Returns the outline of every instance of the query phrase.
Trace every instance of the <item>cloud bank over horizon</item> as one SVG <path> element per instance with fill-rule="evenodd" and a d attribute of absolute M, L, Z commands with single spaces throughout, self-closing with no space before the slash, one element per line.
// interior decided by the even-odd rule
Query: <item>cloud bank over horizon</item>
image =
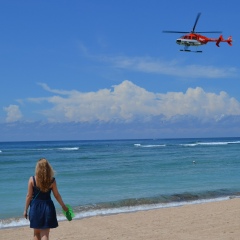
<path fill-rule="evenodd" d="M 209 92 L 205 92 L 202 88 L 198 87 L 194 88 L 188 88 L 185 93 L 181 92 L 153 93 L 132 83 L 131 81 L 125 80 L 121 84 L 112 86 L 110 89 L 101 89 L 95 92 L 81 92 L 76 90 L 68 91 L 64 90 L 52 89 L 45 83 L 38 83 L 45 91 L 50 92 L 53 96 L 47 97 L 29 98 L 25 100 L 25 104 L 30 103 L 46 106 L 48 103 L 48 108 L 42 109 L 39 113 L 41 119 L 45 119 L 50 122 L 87 122 L 98 121 L 109 122 L 113 121 L 120 122 L 131 122 L 137 119 L 145 122 L 157 116 L 164 116 L 166 120 L 176 116 L 184 116 L 188 115 L 203 120 L 211 119 L 218 120 L 225 116 L 233 116 L 240 115 L 240 104 L 236 99 L 229 96 L 226 92 L 222 91 L 218 94 Z M 7 113 L 6 122 L 11 122 L 18 121 L 24 118 L 19 106 L 15 105 L 11 105 L 3 109 Z"/>
<path fill-rule="evenodd" d="M 41 114 L 45 116 L 50 122 L 67 122 L 71 121 L 78 122 L 102 121 L 107 122 L 115 120 L 127 122 L 139 119 L 146 121 L 151 118 L 162 115 L 167 119 L 171 118 L 177 115 L 189 115 L 201 119 L 219 119 L 224 116 L 231 115 L 240 115 L 240 104 L 235 98 L 231 98 L 227 93 L 223 91 L 218 94 L 214 93 L 206 92 L 200 87 L 192 88 L 188 88 L 185 93 L 181 92 L 156 93 L 150 92 L 132 83 L 131 81 L 125 80 L 121 84 L 112 86 L 112 89 L 101 89 L 95 92 L 89 92 L 85 93 L 74 90 L 70 91 L 51 89 L 45 84 L 40 85 L 47 91 L 53 93 L 54 96 L 42 98 L 28 98 L 28 102 L 33 102 L 39 104 L 46 102 L 52 106 L 48 109 L 41 110 Z"/>

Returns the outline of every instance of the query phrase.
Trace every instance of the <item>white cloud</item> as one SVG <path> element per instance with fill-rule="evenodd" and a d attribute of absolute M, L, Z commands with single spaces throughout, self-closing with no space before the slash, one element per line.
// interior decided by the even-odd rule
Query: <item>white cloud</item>
<path fill-rule="evenodd" d="M 130 122 L 136 119 L 140 119 L 144 121 L 151 119 L 151 117 L 163 115 L 168 119 L 177 115 L 190 115 L 202 119 L 214 119 L 218 120 L 227 115 L 240 115 L 240 104 L 236 99 L 232 98 L 225 92 L 221 92 L 218 94 L 205 92 L 201 87 L 193 88 L 188 88 L 186 92 L 171 92 L 164 94 L 150 92 L 126 80 L 120 84 L 114 86 L 110 89 L 104 89 L 94 92 L 83 93 L 75 90 L 74 91 L 56 90 L 51 89 L 45 84 L 41 84 L 46 90 L 55 94 L 51 97 L 45 98 L 32 98 L 27 100 L 40 103 L 46 101 L 52 104 L 52 108 L 41 111 L 50 121 L 59 122 L 66 122 L 70 121 L 81 122 L 102 121 L 106 122 L 111 121 L 121 121 Z"/>
<path fill-rule="evenodd" d="M 232 77 L 236 74 L 237 70 L 233 67 L 225 68 L 219 68 L 212 66 L 197 65 L 193 65 L 181 64 L 180 62 L 176 61 L 169 62 L 156 59 L 148 57 L 142 58 L 144 57 L 135 57 L 131 58 L 127 57 L 112 57 L 114 58 L 105 57 L 105 60 L 112 63 L 115 67 L 137 71 L 142 72 L 161 74 L 180 77 L 195 78 L 219 78 Z"/>
<path fill-rule="evenodd" d="M 18 106 L 16 105 L 9 105 L 9 106 L 4 108 L 4 112 L 5 110 L 7 114 L 6 121 L 7 122 L 14 122 L 20 120 L 22 118 L 22 114 Z"/>
<path fill-rule="evenodd" d="M 125 69 L 133 71 L 140 72 L 160 74 L 179 77 L 190 78 L 218 78 L 235 77 L 238 73 L 238 69 L 231 67 L 219 67 L 208 65 L 187 64 L 181 59 L 180 61 L 178 60 L 169 61 L 151 57 L 138 57 L 118 56 L 96 55 L 91 54 L 88 50 L 83 44 L 79 44 L 79 48 L 82 53 L 86 57 L 94 61 L 102 62 L 110 64 L 116 68 Z"/>

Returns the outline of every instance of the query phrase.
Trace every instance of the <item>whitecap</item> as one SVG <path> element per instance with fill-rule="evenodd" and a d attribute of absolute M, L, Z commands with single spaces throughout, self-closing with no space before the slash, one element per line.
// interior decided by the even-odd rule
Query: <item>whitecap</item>
<path fill-rule="evenodd" d="M 159 145 L 144 145 L 138 144 L 134 144 L 135 147 L 139 147 L 148 148 L 161 147 L 165 147 L 166 145 L 165 144 Z"/>
<path fill-rule="evenodd" d="M 141 144 L 134 144 L 135 147 L 141 147 Z"/>
<path fill-rule="evenodd" d="M 62 148 L 58 148 L 59 150 L 68 151 L 74 151 L 79 150 L 79 147 L 64 147 Z"/>

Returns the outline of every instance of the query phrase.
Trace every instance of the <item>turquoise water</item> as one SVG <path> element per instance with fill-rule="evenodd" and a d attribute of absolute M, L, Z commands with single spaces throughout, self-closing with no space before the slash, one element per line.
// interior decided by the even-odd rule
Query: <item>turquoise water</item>
<path fill-rule="evenodd" d="M 34 173 L 37 160 L 43 157 L 48 159 L 56 172 L 56 178 L 59 190 L 65 203 L 72 205 L 78 218 L 104 214 L 133 211 L 209 201 L 215 201 L 239 195 L 240 191 L 239 177 L 240 157 L 240 138 L 211 138 L 206 139 L 170 139 L 136 140 L 83 141 L 61 141 L 39 142 L 0 142 L 0 228 L 15 226 L 28 225 L 27 221 L 22 218 L 22 214 L 24 207 L 28 180 Z M 64 219 L 59 206 L 55 201 L 59 220 Z"/>

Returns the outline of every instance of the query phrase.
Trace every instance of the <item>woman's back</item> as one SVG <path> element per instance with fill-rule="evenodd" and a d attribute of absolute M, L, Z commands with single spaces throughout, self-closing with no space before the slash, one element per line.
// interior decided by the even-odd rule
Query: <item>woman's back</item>
<path fill-rule="evenodd" d="M 41 189 L 37 187 L 35 176 L 32 177 L 33 179 L 34 184 L 33 189 L 33 199 L 44 200 L 50 200 L 51 198 L 51 190 L 53 189 L 49 188 L 50 189 L 46 192 L 44 192 L 40 190 Z M 55 178 L 53 178 L 52 183 L 55 181 Z"/>

